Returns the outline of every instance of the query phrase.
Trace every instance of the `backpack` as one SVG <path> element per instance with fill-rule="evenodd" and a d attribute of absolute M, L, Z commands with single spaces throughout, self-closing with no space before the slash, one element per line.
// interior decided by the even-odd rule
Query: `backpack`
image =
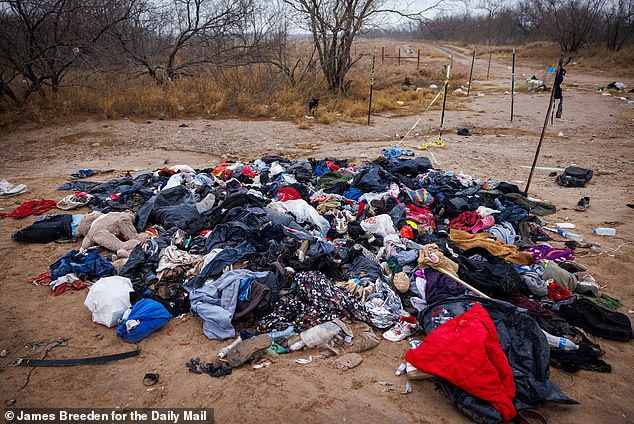
<path fill-rule="evenodd" d="M 569 166 L 565 168 L 564 172 L 556 177 L 556 181 L 559 185 L 567 187 L 584 187 L 590 181 L 593 176 L 593 171 L 591 170 L 578 167 L 574 166 Z"/>

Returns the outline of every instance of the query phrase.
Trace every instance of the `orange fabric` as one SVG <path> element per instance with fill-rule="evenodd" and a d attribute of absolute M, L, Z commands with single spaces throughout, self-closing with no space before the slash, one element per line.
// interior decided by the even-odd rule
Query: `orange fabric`
<path fill-rule="evenodd" d="M 451 229 L 449 237 L 461 249 L 466 250 L 477 247 L 484 248 L 492 254 L 505 260 L 520 265 L 530 265 L 534 263 L 534 258 L 532 254 L 527 252 L 518 252 L 517 246 L 503 243 L 496 238 L 491 236 L 487 232 L 472 234 L 465 231 L 457 229 Z"/>

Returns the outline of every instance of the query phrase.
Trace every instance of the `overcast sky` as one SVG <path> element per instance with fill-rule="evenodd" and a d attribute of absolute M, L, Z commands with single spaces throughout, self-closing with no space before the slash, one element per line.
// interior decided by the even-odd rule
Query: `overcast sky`
<path fill-rule="evenodd" d="M 409 13 L 417 13 L 425 10 L 437 4 L 439 0 L 386 0 L 385 8 L 393 8 L 402 12 Z M 465 1 L 453 0 L 445 0 L 442 4 L 422 14 L 426 18 L 432 18 L 437 15 L 443 13 L 451 14 L 454 13 L 463 13 L 466 9 L 466 3 L 476 4 L 478 0 L 469 0 Z M 397 25 L 401 23 L 407 23 L 408 19 L 393 15 L 386 18 L 384 22 L 387 26 Z"/>

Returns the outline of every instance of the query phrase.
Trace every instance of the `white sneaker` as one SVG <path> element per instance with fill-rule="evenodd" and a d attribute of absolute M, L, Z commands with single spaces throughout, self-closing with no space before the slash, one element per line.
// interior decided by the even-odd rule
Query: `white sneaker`
<path fill-rule="evenodd" d="M 383 338 L 389 341 L 397 342 L 403 340 L 411 335 L 417 327 L 414 317 L 401 317 L 399 322 L 395 325 L 389 330 L 383 333 Z M 413 322 L 407 322 L 409 321 L 415 321 Z"/>
<path fill-rule="evenodd" d="M 340 211 L 336 211 L 335 213 L 336 227 L 335 227 L 338 233 L 342 235 L 346 233 L 348 229 L 347 221 L 345 217 Z"/>

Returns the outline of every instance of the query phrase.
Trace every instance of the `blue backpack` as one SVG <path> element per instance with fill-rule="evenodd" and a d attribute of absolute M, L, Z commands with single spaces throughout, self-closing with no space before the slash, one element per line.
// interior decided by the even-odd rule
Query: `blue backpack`
<path fill-rule="evenodd" d="M 127 317 L 123 318 L 118 326 L 117 336 L 122 337 L 127 342 L 132 343 L 136 343 L 148 336 L 159 329 L 169 321 L 171 320 L 172 316 L 168 310 L 160 303 L 154 300 L 145 297 L 133 305 Z"/>

